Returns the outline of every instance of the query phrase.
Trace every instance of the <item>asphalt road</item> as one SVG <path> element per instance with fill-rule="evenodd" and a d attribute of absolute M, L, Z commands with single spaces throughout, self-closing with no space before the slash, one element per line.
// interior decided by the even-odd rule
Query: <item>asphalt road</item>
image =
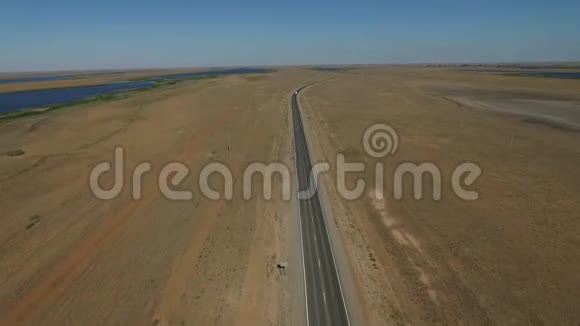
<path fill-rule="evenodd" d="M 339 326 L 344 325 L 350 325 L 347 309 L 345 303 L 339 276 L 337 270 L 326 224 L 318 192 L 318 191 L 308 199 L 299 199 L 299 215 L 301 232 L 304 275 L 306 298 L 306 308 L 308 325 L 314 326 L 323 325 Z M 294 130 L 295 159 L 297 175 L 298 190 L 304 190 L 308 189 L 312 166 L 299 108 L 297 94 L 305 87 L 302 87 L 292 94 L 291 98 Z"/>

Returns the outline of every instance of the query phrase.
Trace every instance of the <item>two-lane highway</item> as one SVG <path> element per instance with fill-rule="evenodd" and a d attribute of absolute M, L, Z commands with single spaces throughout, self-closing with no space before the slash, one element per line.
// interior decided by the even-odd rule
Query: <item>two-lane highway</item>
<path fill-rule="evenodd" d="M 349 318 L 330 240 L 328 231 L 319 196 L 318 189 L 312 197 L 308 198 L 298 198 L 299 204 L 299 214 L 302 244 L 302 252 L 306 298 L 306 316 L 308 324 L 312 326 L 325 325 L 337 326 L 350 324 Z M 299 191 L 309 189 L 310 175 L 312 168 L 309 151 L 300 113 L 298 101 L 298 94 L 304 87 L 294 91 L 291 98 L 293 119 L 295 158 L 298 188 Z"/>

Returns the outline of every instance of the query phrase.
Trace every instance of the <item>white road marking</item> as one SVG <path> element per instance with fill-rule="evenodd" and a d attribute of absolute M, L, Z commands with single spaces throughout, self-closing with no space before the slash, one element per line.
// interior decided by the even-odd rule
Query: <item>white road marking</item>
<path fill-rule="evenodd" d="M 349 326 L 351 325 L 348 310 L 344 296 L 340 274 L 336 264 L 336 260 L 328 227 L 326 220 L 327 220 L 324 208 L 325 207 L 321 207 L 323 224 L 327 235 L 331 252 L 332 259 L 335 271 L 338 281 L 342 302 L 345 310 L 347 322 Z M 304 136 L 306 144 L 307 150 L 310 153 L 310 148 L 308 140 L 306 136 L 306 132 L 304 130 Z M 319 198 L 321 206 L 322 206 L 322 199 L 320 199 L 320 191 L 319 194 Z M 324 296 L 324 300 L 326 304 L 326 299 Z M 323 291 L 323 295 L 325 295 L 324 293 Z"/>
<path fill-rule="evenodd" d="M 321 209 L 323 217 L 324 226 L 324 228 L 327 234 L 329 241 L 332 258 L 333 263 L 337 277 L 342 300 L 345 310 L 347 320 L 347 324 L 350 326 L 351 325 L 350 321 L 350 317 L 348 312 L 348 308 L 345 301 L 341 281 L 340 275 L 337 268 L 336 263 L 335 257 L 332 245 L 331 239 L 326 221 L 326 216 L 324 212 L 324 208 Z"/>
<path fill-rule="evenodd" d="M 326 222 L 326 218 L 324 208 L 322 208 L 323 221 L 325 230 L 329 239 L 329 241 L 332 258 L 333 263 L 337 277 L 342 301 L 345 310 L 347 322 L 349 326 L 351 325 L 347 306 L 345 300 L 341 282 L 341 278 L 336 265 L 336 261 L 330 238 L 328 227 Z M 299 218 L 300 222 L 300 230 L 302 253 L 304 282 L 306 298 L 305 302 L 306 308 L 306 313 L 307 325 L 309 325 L 309 318 L 307 293 L 306 280 L 306 276 L 304 260 L 304 250 L 302 238 L 301 218 Z M 296 139 L 294 139 L 295 155 L 296 180 L 298 186 L 298 165 L 296 147 Z M 306 145 L 307 151 L 309 152 L 308 139 L 306 138 L 306 134 L 304 134 Z M 323 297 L 325 305 L 327 304 L 326 297 L 324 290 L 323 291 Z M 300 206 L 300 198 L 298 198 L 298 202 L 299 214 L 301 217 Z M 303 87 L 301 89 L 311 86 L 318 83 L 314 83 Z M 298 91 L 295 92 L 297 103 L 298 101 Z M 291 108 L 293 114 L 293 105 L 291 100 Z M 319 185 L 316 183 L 317 189 Z M 299 111 L 299 104 L 297 108 Z M 294 120 L 294 113 L 292 116 Z M 311 214 L 311 220 L 313 217 Z M 319 263 L 320 265 L 320 261 L 318 258 Z M 315 240 L 316 242 L 316 235 Z"/>
<path fill-rule="evenodd" d="M 301 243 L 302 259 L 303 274 L 304 284 L 305 302 L 306 318 L 306 322 L 308 326 L 310 325 L 309 321 L 308 298 L 307 284 L 305 266 L 304 245 L 302 231 L 302 226 L 301 222 L 302 216 L 300 206 L 300 199 L 297 195 L 297 202 L 299 217 L 300 239 Z M 295 172 L 297 192 L 299 191 L 298 186 L 299 188 L 298 175 L 298 165 L 297 156 L 296 139 L 294 139 L 294 153 L 296 173 Z M 291 112 L 294 113 L 293 105 L 291 100 L 290 106 L 291 104 Z M 293 120 L 294 118 L 294 114 L 292 114 Z M 293 125 L 294 128 L 294 122 Z"/>

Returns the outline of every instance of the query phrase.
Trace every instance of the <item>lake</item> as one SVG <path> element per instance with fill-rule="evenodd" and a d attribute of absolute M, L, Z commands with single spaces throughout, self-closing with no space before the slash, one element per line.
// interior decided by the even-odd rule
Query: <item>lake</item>
<path fill-rule="evenodd" d="M 61 76 L 34 76 L 17 78 L 9 79 L 0 79 L 0 84 L 20 83 L 29 82 L 35 82 L 54 81 L 68 79 L 73 78 L 70 76 L 65 76 L 59 75 Z"/>
<path fill-rule="evenodd" d="M 519 75 L 535 77 L 553 78 L 574 79 L 580 79 L 580 72 L 542 72 L 526 73 L 522 73 L 518 72 L 513 75 Z"/>
<path fill-rule="evenodd" d="M 172 79 L 176 80 L 207 76 L 244 74 L 255 73 L 263 73 L 270 72 L 270 69 L 260 68 L 230 68 L 222 69 L 208 70 L 190 73 L 182 73 L 170 74 L 147 77 L 148 81 L 116 83 L 101 85 L 64 88 L 4 93 L 0 93 L 0 114 L 10 112 L 18 111 L 23 109 L 44 107 L 76 101 L 86 98 L 126 90 L 140 89 L 154 86 L 154 79 Z M 42 81 L 37 78 L 56 78 L 54 79 L 43 79 L 44 81 L 55 80 L 59 78 L 68 78 L 65 76 L 45 76 L 43 77 L 35 77 L 34 81 Z M 31 76 L 28 81 L 33 81 Z"/>
<path fill-rule="evenodd" d="M 517 76 L 541 77 L 546 78 L 551 78 L 574 79 L 580 79 L 580 72 L 545 72 L 531 71 L 533 72 L 525 71 L 510 70 L 496 69 L 461 69 L 458 71 L 473 72 L 480 72 L 501 73 L 506 75 Z"/>
<path fill-rule="evenodd" d="M 0 79 L 0 84 L 20 83 L 29 82 L 37 82 L 54 81 L 87 77 L 103 75 L 112 75 L 116 74 L 127 73 L 127 71 L 106 71 L 104 72 L 89 72 L 82 74 L 70 75 L 50 75 L 32 76 L 4 79 Z M 248 74 L 246 73 L 262 73 L 270 71 L 270 70 L 262 68 L 230 68 L 226 69 L 219 69 L 202 71 L 190 73 L 179 73 L 162 75 L 151 77 L 153 79 L 158 78 L 166 78 L 175 79 L 196 77 L 200 76 L 217 75 Z"/>
<path fill-rule="evenodd" d="M 260 68 L 230 68 L 228 69 L 220 69 L 210 70 L 188 73 L 181 73 L 161 75 L 157 76 L 149 77 L 151 79 L 183 79 L 196 77 L 220 75 L 234 75 L 239 74 L 262 73 L 266 73 L 271 71 L 270 69 Z"/>
<path fill-rule="evenodd" d="M 53 105 L 62 104 L 79 100 L 99 95 L 112 93 L 118 91 L 140 89 L 154 86 L 155 82 L 149 81 L 144 82 L 129 82 L 90 86 L 27 91 L 8 93 L 0 93 L 0 114 L 17 111 L 24 109 L 31 108 L 47 107 Z"/>

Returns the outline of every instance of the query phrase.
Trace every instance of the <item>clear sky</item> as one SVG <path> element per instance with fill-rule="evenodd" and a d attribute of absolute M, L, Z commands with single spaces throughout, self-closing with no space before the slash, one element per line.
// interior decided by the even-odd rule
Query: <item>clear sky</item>
<path fill-rule="evenodd" d="M 0 71 L 23 71 L 85 69 L 260 65 L 379 63 L 561 61 L 580 61 L 580 0 L 550 1 L 469 0 L 389 1 L 291 0 L 188 1 L 172 0 L 161 1 L 85 0 L 0 0 Z"/>

